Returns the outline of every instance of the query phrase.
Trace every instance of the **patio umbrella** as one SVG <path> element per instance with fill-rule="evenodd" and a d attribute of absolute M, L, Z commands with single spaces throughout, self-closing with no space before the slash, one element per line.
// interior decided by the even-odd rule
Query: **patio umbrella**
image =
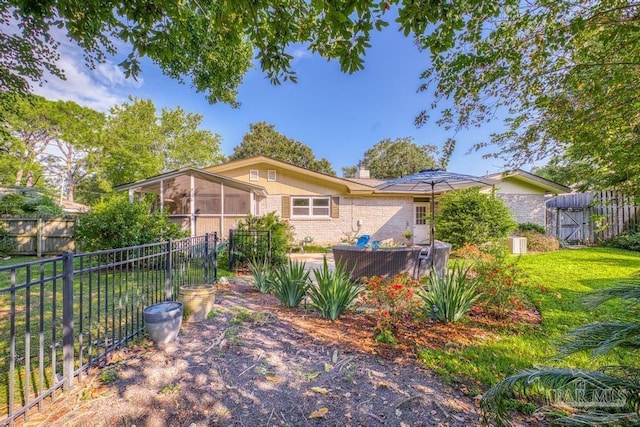
<path fill-rule="evenodd" d="M 430 242 L 432 246 L 434 242 L 435 228 L 434 222 L 435 212 L 435 208 L 434 197 L 436 190 L 439 192 L 450 189 L 456 189 L 479 185 L 493 185 L 499 182 L 495 180 L 464 174 L 449 172 L 443 169 L 424 169 L 416 173 L 389 181 L 376 187 L 379 190 L 396 192 L 419 193 L 426 193 L 430 191 L 431 196 L 430 200 L 431 218 Z"/>

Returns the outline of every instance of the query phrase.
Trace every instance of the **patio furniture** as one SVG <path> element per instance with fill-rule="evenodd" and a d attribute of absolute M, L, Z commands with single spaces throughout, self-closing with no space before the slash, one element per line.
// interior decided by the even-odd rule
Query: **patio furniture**
<path fill-rule="evenodd" d="M 365 234 L 365 235 L 360 236 L 355 245 L 357 247 L 362 247 L 366 246 L 370 239 L 370 236 Z"/>
<path fill-rule="evenodd" d="M 382 248 L 376 249 L 345 245 L 339 245 L 332 248 L 334 259 L 336 263 L 343 263 L 349 271 L 353 270 L 351 277 L 352 280 L 358 280 L 364 277 L 393 275 L 406 272 L 410 273 L 415 278 L 417 278 L 420 254 L 424 249 L 419 246 L 392 248 Z"/>
<path fill-rule="evenodd" d="M 432 265 L 435 271 L 438 276 L 443 276 L 446 270 L 451 249 L 451 244 L 441 241 L 435 240 L 433 245 L 424 245 L 422 253 L 420 255 L 418 270 L 417 275 L 420 276 L 430 273 Z"/>

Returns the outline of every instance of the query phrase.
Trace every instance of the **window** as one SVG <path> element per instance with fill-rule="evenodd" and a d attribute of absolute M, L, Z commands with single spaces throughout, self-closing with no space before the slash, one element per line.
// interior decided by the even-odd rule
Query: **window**
<path fill-rule="evenodd" d="M 330 197 L 291 197 L 292 207 L 292 217 L 330 217 Z"/>
<path fill-rule="evenodd" d="M 259 170 L 251 169 L 249 175 L 249 180 L 252 181 L 258 181 L 259 179 Z"/>
<path fill-rule="evenodd" d="M 276 170 L 268 170 L 267 180 L 270 181 L 276 181 L 277 179 L 277 177 Z"/>
<path fill-rule="evenodd" d="M 415 225 L 426 225 L 426 206 L 415 206 Z"/>

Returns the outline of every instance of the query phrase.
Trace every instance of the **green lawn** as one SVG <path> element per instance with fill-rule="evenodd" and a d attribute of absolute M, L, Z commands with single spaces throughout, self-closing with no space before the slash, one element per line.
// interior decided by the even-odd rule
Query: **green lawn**
<path fill-rule="evenodd" d="M 628 279 L 640 269 L 640 253 L 614 249 L 598 247 L 594 248 L 563 250 L 551 253 L 522 255 L 518 263 L 528 274 L 528 282 L 521 291 L 538 308 L 542 318 L 542 326 L 534 328 L 505 328 L 494 332 L 493 337 L 462 348 L 434 350 L 425 349 L 420 351 L 420 358 L 425 366 L 436 371 L 449 380 L 471 380 L 483 386 L 491 385 L 518 370 L 541 365 L 588 368 L 621 363 L 640 367 L 637 355 L 626 352 L 617 352 L 606 357 L 593 358 L 590 354 L 575 355 L 565 360 L 553 360 L 555 344 L 566 332 L 580 325 L 600 320 L 616 318 L 624 314 L 619 302 L 612 302 L 594 310 L 583 305 L 583 297 L 594 290 L 609 287 L 622 280 Z"/>

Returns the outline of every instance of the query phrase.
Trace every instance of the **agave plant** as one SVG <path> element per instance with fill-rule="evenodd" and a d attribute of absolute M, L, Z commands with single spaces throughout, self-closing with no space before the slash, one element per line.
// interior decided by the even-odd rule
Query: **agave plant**
<path fill-rule="evenodd" d="M 337 262 L 334 270 L 330 270 L 325 256 L 322 268 L 313 270 L 317 285 L 308 287 L 308 294 L 311 300 L 311 305 L 320 313 L 322 317 L 333 320 L 337 319 L 344 310 L 351 304 L 363 288 L 357 283 L 352 282 L 350 278 L 353 271 L 348 271 L 344 263 Z"/>
<path fill-rule="evenodd" d="M 276 268 L 271 281 L 271 291 L 280 301 L 284 305 L 290 307 L 297 307 L 305 296 L 309 285 L 309 272 L 305 270 L 306 263 L 302 262 L 294 261 L 289 260 L 287 265 Z"/>
<path fill-rule="evenodd" d="M 253 285 L 255 289 L 263 293 L 269 293 L 271 289 L 272 281 L 272 271 L 270 263 L 265 259 L 258 261 L 254 259 L 249 264 L 250 271 L 253 279 Z"/>
<path fill-rule="evenodd" d="M 628 366 L 614 366 L 595 371 L 553 368 L 546 368 L 524 371 L 503 380 L 485 393 L 480 403 L 485 422 L 495 425 L 509 425 L 508 409 L 512 399 L 535 398 L 544 397 L 548 404 L 560 403 L 568 410 L 565 415 L 560 415 L 556 422 L 568 425 L 640 425 L 640 368 Z M 640 323 L 637 310 L 640 303 L 640 281 L 635 280 L 615 287 L 598 291 L 590 295 L 585 302 L 594 307 L 606 301 L 617 298 L 626 302 L 629 307 L 626 312 L 631 314 L 630 320 L 601 322 L 580 327 L 570 332 L 558 349 L 558 357 L 564 357 L 582 351 L 590 351 L 593 356 L 604 354 L 618 348 L 636 350 L 640 349 Z M 558 415 L 556 410 L 550 413 Z"/>
<path fill-rule="evenodd" d="M 476 292 L 477 284 L 477 280 L 468 278 L 469 274 L 470 266 L 465 267 L 463 264 L 456 263 L 452 268 L 446 271 L 441 276 L 432 270 L 426 287 L 426 291 L 420 291 L 419 295 L 425 304 L 424 308 L 425 314 L 430 315 L 438 321 L 445 323 L 452 322 L 456 322 L 463 318 L 470 309 L 472 305 L 481 295 Z"/>

